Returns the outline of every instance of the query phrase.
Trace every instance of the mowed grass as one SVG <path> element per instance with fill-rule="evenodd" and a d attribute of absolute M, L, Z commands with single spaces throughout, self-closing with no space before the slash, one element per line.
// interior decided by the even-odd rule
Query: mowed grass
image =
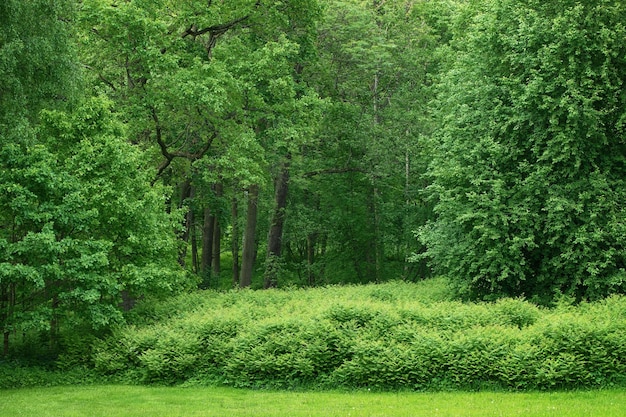
<path fill-rule="evenodd" d="M 415 393 L 411 392 L 379 393 L 361 391 L 349 392 L 312 392 L 256 391 L 227 388 L 200 387 L 188 388 L 121 386 L 60 387 L 11 390 L 0 391 L 0 416 L 7 417 L 15 416 L 36 417 L 113 416 L 117 417 L 146 416 L 156 417 L 225 416 L 231 417 L 250 416 L 258 417 L 263 416 L 321 416 L 325 417 L 338 416 L 411 416 L 460 416 L 495 417 L 522 416 L 587 417 L 591 416 L 618 417 L 626 415 L 626 390 L 603 390 L 593 391 L 516 393 L 496 392 L 459 392 Z"/>

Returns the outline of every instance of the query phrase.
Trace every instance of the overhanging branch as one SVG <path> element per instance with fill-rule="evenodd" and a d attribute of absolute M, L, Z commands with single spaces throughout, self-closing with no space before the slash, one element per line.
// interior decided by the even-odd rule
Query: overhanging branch
<path fill-rule="evenodd" d="M 151 108 L 151 113 L 155 126 L 155 132 L 157 143 L 165 160 L 158 166 L 156 177 L 152 180 L 151 184 L 154 185 L 158 179 L 169 166 L 175 158 L 185 158 L 192 162 L 193 162 L 203 157 L 209 150 L 213 142 L 218 137 L 218 133 L 215 129 L 205 143 L 197 152 L 188 152 L 179 150 L 177 151 L 170 151 L 162 136 L 162 128 L 155 108 Z"/>

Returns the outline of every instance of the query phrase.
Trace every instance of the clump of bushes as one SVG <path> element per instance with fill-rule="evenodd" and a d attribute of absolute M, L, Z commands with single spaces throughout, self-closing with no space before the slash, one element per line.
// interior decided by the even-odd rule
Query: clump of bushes
<path fill-rule="evenodd" d="M 50 366 L 29 364 L 18 361 L 10 360 L 5 361 L 0 361 L 0 389 L 50 386 L 71 385 L 83 385 L 107 382 L 92 369 L 80 366 L 77 366 L 70 369 L 60 369 Z"/>
<path fill-rule="evenodd" d="M 401 389 L 478 389 L 483 387 L 517 389 L 559 389 L 613 386 L 626 383 L 626 297 L 616 296 L 603 301 L 575 306 L 563 305 L 551 309 L 541 308 L 520 299 L 505 299 L 492 303 L 468 303 L 420 298 L 419 285 L 397 282 L 378 285 L 301 290 L 235 291 L 223 294 L 207 293 L 207 303 L 194 300 L 192 308 L 158 322 L 123 328 L 94 348 L 93 362 L 99 374 L 144 383 L 175 384 L 225 384 L 238 387 L 303 387 Z"/>

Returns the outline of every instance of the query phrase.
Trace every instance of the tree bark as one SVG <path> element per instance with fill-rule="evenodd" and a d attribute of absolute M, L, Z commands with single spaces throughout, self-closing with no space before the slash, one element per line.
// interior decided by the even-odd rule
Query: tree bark
<path fill-rule="evenodd" d="M 52 298 L 51 309 L 52 307 L 52 316 L 50 322 L 50 327 L 49 334 L 50 338 L 49 341 L 50 345 L 49 347 L 51 352 L 55 352 L 58 346 L 59 324 L 58 312 L 59 300 L 56 294 Z M 56 287 L 57 283 L 54 283 L 52 285 Z"/>
<path fill-rule="evenodd" d="M 204 211 L 203 233 L 202 238 L 201 272 L 204 280 L 208 280 L 209 279 L 213 253 L 213 245 L 215 220 L 215 216 L 212 215 L 209 207 L 206 207 Z"/>
<path fill-rule="evenodd" d="M 192 205 L 190 201 L 189 210 L 187 214 L 187 230 L 186 232 L 191 243 L 192 269 L 193 272 L 197 274 L 198 272 L 198 249 L 196 231 L 196 221 L 194 211 Z M 195 195 L 195 188 L 191 185 L 188 198 L 192 201 Z"/>
<path fill-rule="evenodd" d="M 408 228 L 410 223 L 408 214 L 410 209 L 410 160 L 408 148 L 405 152 L 405 167 L 404 171 L 405 177 L 404 190 L 405 202 L 403 218 L 403 223 L 405 228 Z M 411 235 L 405 232 L 404 235 L 404 260 L 402 278 L 404 280 L 408 279 L 409 271 L 410 237 Z"/>
<path fill-rule="evenodd" d="M 187 213 L 185 219 L 185 227 L 181 238 L 185 243 L 189 242 L 190 231 L 193 224 L 193 214 L 191 205 L 189 205 Z M 181 198 L 179 206 L 181 208 L 186 200 L 192 197 L 193 193 L 192 187 L 189 178 L 182 183 L 181 189 Z M 178 257 L 178 263 L 184 268 L 186 265 L 187 245 L 183 245 Z"/>
<path fill-rule="evenodd" d="M 316 279 L 315 274 L 313 270 L 313 265 L 315 261 L 315 251 L 316 239 L 317 233 L 311 233 L 307 235 L 307 280 L 309 286 L 314 286 Z"/>
<path fill-rule="evenodd" d="M 232 271 L 233 287 L 238 286 L 239 282 L 239 237 L 238 206 L 238 202 L 236 197 L 233 197 L 231 205 L 232 229 L 231 247 L 232 259 Z"/>
<path fill-rule="evenodd" d="M 212 273 L 217 279 L 221 271 L 221 228 L 219 220 L 219 216 L 214 215 L 213 238 L 213 242 L 212 247 L 213 251 L 212 256 Z M 216 183 L 214 187 L 215 193 L 218 198 L 221 198 L 223 194 L 223 185 L 220 183 Z"/>
<path fill-rule="evenodd" d="M 2 313 L 1 322 L 6 325 L 10 321 L 14 314 L 14 308 L 16 301 L 16 284 L 13 282 L 8 284 L 8 286 L 4 287 L 1 295 L 0 296 L 0 303 L 1 311 L 7 313 Z M 10 332 L 6 326 L 3 335 L 3 354 L 5 357 L 9 355 L 10 339 Z"/>
<path fill-rule="evenodd" d="M 3 340 L 3 356 L 7 357 L 9 353 L 10 341 L 10 333 L 9 331 L 5 331 L 4 333 Z"/>
<path fill-rule="evenodd" d="M 374 218 L 374 268 L 375 266 L 374 275 L 375 281 L 376 283 L 380 282 L 382 275 L 384 251 L 382 238 L 380 214 L 378 205 L 378 201 L 380 197 L 378 188 L 374 186 L 373 193 L 373 206 L 372 206 Z"/>
<path fill-rule="evenodd" d="M 246 224 L 244 234 L 241 270 L 239 284 L 242 287 L 248 287 L 251 285 L 253 269 L 256 252 L 256 244 L 255 237 L 257 220 L 258 202 L 258 197 L 259 189 L 258 185 L 250 185 L 248 192 L 248 203 L 246 219 Z"/>
<path fill-rule="evenodd" d="M 212 273 L 215 277 L 219 276 L 221 268 L 221 261 L 220 257 L 221 253 L 221 228 L 219 222 L 219 218 L 216 216 L 214 216 L 213 239 L 212 250 L 213 248 L 212 263 Z"/>
<path fill-rule="evenodd" d="M 275 206 L 271 224 L 268 236 L 268 244 L 266 268 L 264 275 L 264 288 L 271 288 L 277 286 L 279 265 L 282 249 L 282 242 L 288 191 L 289 177 L 289 165 L 290 155 L 288 155 L 285 162 L 283 162 L 280 172 L 275 181 Z"/>

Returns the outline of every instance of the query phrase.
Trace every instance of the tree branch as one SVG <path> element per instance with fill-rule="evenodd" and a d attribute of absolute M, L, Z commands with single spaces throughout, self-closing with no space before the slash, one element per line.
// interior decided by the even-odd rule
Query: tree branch
<path fill-rule="evenodd" d="M 250 18 L 248 15 L 238 18 L 226 23 L 210 26 L 202 29 L 198 29 L 196 25 L 192 24 L 186 31 L 181 34 L 182 38 L 185 38 L 187 36 L 197 37 L 207 33 L 213 34 L 222 34 L 226 32 L 240 23 Z"/>
<path fill-rule="evenodd" d="M 175 158 L 185 158 L 192 162 L 198 160 L 208 152 L 213 142 L 218 136 L 217 130 L 214 130 L 202 148 L 195 153 L 180 151 L 170 151 L 162 136 L 162 128 L 155 108 L 151 107 L 151 114 L 155 124 L 155 132 L 157 143 L 165 159 L 159 166 L 155 177 L 150 184 L 154 185 L 158 179 L 169 166 Z"/>
<path fill-rule="evenodd" d="M 101 73 L 97 73 L 99 79 L 107 85 L 114 91 L 117 91 L 117 89 L 115 85 L 110 81 L 105 78 Z M 83 64 L 83 67 L 91 71 L 96 72 L 97 72 L 93 67 L 89 66 L 90 65 Z"/>
<path fill-rule="evenodd" d="M 312 171 L 307 172 L 301 175 L 306 178 L 307 178 L 319 175 L 328 174 L 338 174 L 352 172 L 358 172 L 362 173 L 366 172 L 363 169 L 351 167 L 345 168 L 334 168 Z"/>
<path fill-rule="evenodd" d="M 249 14 L 226 23 L 215 25 L 200 29 L 194 24 L 190 25 L 190 27 L 181 34 L 182 39 L 188 36 L 192 36 L 194 40 L 199 36 L 209 33 L 209 39 L 205 48 L 210 59 L 212 50 L 216 43 L 218 38 L 229 30 L 235 27 L 249 18 Z"/>

